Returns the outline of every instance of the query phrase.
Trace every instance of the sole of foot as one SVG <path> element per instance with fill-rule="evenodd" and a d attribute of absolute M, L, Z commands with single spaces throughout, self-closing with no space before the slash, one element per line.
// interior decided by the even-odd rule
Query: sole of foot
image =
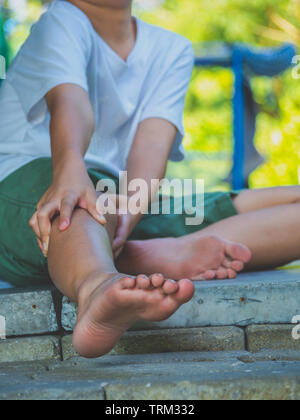
<path fill-rule="evenodd" d="M 73 344 L 79 355 L 88 358 L 94 358 L 102 356 L 110 352 L 127 330 L 139 320 L 144 320 L 156 322 L 166 320 L 184 304 L 191 300 L 194 294 L 194 285 L 190 280 L 184 279 L 177 281 L 166 279 L 162 274 L 155 274 L 150 276 L 142 275 L 131 277 L 115 274 L 102 281 L 95 287 L 95 279 L 84 287 L 79 297 L 79 305 L 78 320 L 73 336 Z"/>

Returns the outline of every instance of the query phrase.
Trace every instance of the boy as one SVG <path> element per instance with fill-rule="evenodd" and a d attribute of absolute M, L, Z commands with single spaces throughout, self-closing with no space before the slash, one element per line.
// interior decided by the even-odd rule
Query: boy
<path fill-rule="evenodd" d="M 298 221 L 299 188 L 232 194 L 210 194 L 206 196 L 206 221 L 201 227 L 188 227 L 183 224 L 184 216 L 175 214 L 151 216 L 131 215 L 117 216 L 109 213 L 105 219 L 97 207 L 95 186 L 101 178 L 115 179 L 121 170 L 128 170 L 128 181 L 139 178 L 144 179 L 149 186 L 152 179 L 163 179 L 168 158 L 179 161 L 182 157 L 181 142 L 183 137 L 182 116 L 184 100 L 194 62 L 191 44 L 182 37 L 144 23 L 131 17 L 131 0 L 59 0 L 52 3 L 48 11 L 33 28 L 31 34 L 15 60 L 0 91 L 0 218 L 0 276 L 15 285 L 47 283 L 51 279 L 61 292 L 79 304 L 79 311 L 73 340 L 76 350 L 84 357 L 97 357 L 110 351 L 125 331 L 140 319 L 158 321 L 168 318 L 183 304 L 192 298 L 194 291 L 192 280 L 234 278 L 247 262 L 249 269 L 275 266 L 279 262 L 285 262 L 299 256 L 296 245 L 299 234 L 294 233 L 288 244 L 282 242 L 288 238 L 278 231 L 279 205 L 284 204 L 290 213 L 289 223 Z"/>

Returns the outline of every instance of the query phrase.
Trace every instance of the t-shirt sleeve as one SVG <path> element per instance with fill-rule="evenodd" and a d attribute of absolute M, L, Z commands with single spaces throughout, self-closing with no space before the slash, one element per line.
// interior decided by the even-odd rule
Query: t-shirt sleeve
<path fill-rule="evenodd" d="M 90 42 L 88 30 L 82 21 L 76 16 L 69 17 L 64 11 L 60 10 L 61 13 L 47 12 L 40 19 L 33 27 L 29 36 L 16 58 L 9 72 L 8 77 L 18 96 L 28 120 L 31 121 L 39 121 L 45 117 L 47 110 L 45 95 L 56 86 L 63 84 L 75 84 L 88 91 L 87 72 L 87 68 L 90 52 Z"/>
<path fill-rule="evenodd" d="M 191 78 L 192 71 L 194 66 L 194 53 L 192 45 L 188 43 L 175 58 L 169 61 L 166 69 L 156 78 L 156 82 L 152 85 L 151 93 L 148 97 L 143 110 L 141 121 L 151 118 L 159 118 L 164 119 L 172 123 L 178 130 L 177 136 L 170 156 L 170 160 L 179 161 L 184 158 L 184 151 L 182 146 L 182 142 L 184 135 L 183 115 L 186 95 Z"/>

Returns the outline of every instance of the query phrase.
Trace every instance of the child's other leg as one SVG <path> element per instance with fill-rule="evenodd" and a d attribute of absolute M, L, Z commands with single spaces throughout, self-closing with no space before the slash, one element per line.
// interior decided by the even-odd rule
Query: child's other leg
<path fill-rule="evenodd" d="M 232 278 L 236 276 L 236 272 L 244 268 L 244 262 L 247 270 L 263 270 L 280 266 L 300 258 L 300 186 L 293 186 L 253 190 L 246 190 L 240 193 L 234 200 L 234 204 L 239 214 L 216 223 L 196 233 L 179 238 L 160 239 L 145 241 L 136 241 L 128 242 L 125 249 L 118 262 L 118 266 L 127 272 L 129 268 L 134 272 L 138 268 L 147 273 L 150 267 L 154 267 L 168 276 L 173 273 L 173 279 L 179 274 L 197 280 L 205 278 L 209 279 L 209 271 L 205 273 L 204 270 L 211 270 L 211 278 L 223 279 L 227 277 Z M 249 264 L 250 254 L 238 244 L 245 244 L 253 254 Z"/>
<path fill-rule="evenodd" d="M 134 278 L 119 274 L 114 265 L 111 248 L 111 244 L 116 224 L 116 217 L 110 217 L 106 229 L 94 221 L 85 210 L 76 210 L 73 216 L 71 226 L 66 232 L 60 232 L 58 228 L 58 221 L 54 222 L 50 243 L 48 259 L 51 278 L 60 291 L 79 304 L 78 321 L 72 338 L 76 349 L 83 357 L 96 357 L 106 354 L 113 348 L 124 332 L 140 319 L 155 321 L 167 319 L 183 304 L 187 302 L 192 298 L 194 291 L 193 284 L 188 280 L 182 280 L 178 283 L 167 280 L 161 275 L 154 274 L 149 277 L 141 275 Z"/>
<path fill-rule="evenodd" d="M 196 233 L 176 238 L 165 238 L 135 241 L 130 241 L 126 243 L 124 250 L 116 262 L 117 266 L 121 271 L 132 274 L 142 271 L 147 274 L 152 270 L 160 272 L 167 276 L 176 280 L 184 277 L 189 278 L 194 281 L 201 280 L 210 280 L 217 279 L 236 278 L 238 272 L 242 271 L 251 258 L 251 254 L 248 248 L 239 243 L 226 240 L 222 237 L 214 233 L 209 233 L 204 229 Z"/>
<path fill-rule="evenodd" d="M 263 270 L 275 268 L 289 263 L 300 258 L 300 203 L 277 206 L 242 214 L 222 221 L 209 227 L 199 234 L 218 234 L 227 239 L 241 242 L 247 246 L 252 252 L 252 259 L 246 266 L 246 270 Z"/>
<path fill-rule="evenodd" d="M 300 186 L 292 186 L 288 187 L 280 187 L 260 189 L 248 190 L 243 191 L 233 200 L 236 208 L 239 214 L 247 213 L 258 210 L 274 207 L 281 205 L 290 204 L 294 204 L 300 202 Z"/>
<path fill-rule="evenodd" d="M 214 234 L 219 235 L 228 240 L 237 241 L 246 245 L 252 251 L 252 258 L 245 268 L 248 270 L 262 270 L 275 268 L 289 263 L 296 260 L 300 259 L 300 186 L 284 187 L 245 191 L 235 198 L 234 203 L 239 213 L 237 216 L 222 221 L 211 226 L 198 234 Z"/>
<path fill-rule="evenodd" d="M 208 232 L 213 233 L 217 233 L 230 240 L 237 240 L 248 246 L 251 250 L 253 255 L 252 259 L 246 268 L 249 270 L 272 269 L 289 263 L 296 260 L 300 259 L 300 186 L 293 186 L 289 187 L 281 187 L 256 190 L 249 190 L 242 192 L 239 196 L 235 198 L 234 203 L 239 213 L 239 216 L 226 220 L 208 228 Z"/>

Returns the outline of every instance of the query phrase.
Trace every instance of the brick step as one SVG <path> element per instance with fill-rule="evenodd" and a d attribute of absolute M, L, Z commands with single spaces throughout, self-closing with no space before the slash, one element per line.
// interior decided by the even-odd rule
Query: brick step
<path fill-rule="evenodd" d="M 46 362 L 1 364 L 0 387 L 0 400 L 115 400 L 202 400 L 300 400 L 300 352 L 274 352 L 263 352 L 253 355 L 246 352 L 192 353 L 178 353 L 126 356 L 109 356 L 96 360 L 73 359 L 65 362 Z"/>
<path fill-rule="evenodd" d="M 300 315 L 300 269 L 290 269 L 240 275 L 237 280 L 231 281 L 196 282 L 196 292 L 192 301 L 182 307 L 168 320 L 158 323 L 142 322 L 135 326 L 134 330 L 144 330 L 164 328 L 184 328 L 210 326 L 226 326 L 230 325 L 241 326 L 246 326 L 254 324 L 290 324 L 294 315 Z M 75 325 L 76 317 L 76 305 L 64 298 L 62 314 L 62 323 L 65 330 L 72 331 Z"/>
<path fill-rule="evenodd" d="M 291 323 L 294 316 L 300 315 L 300 269 L 294 269 L 241 275 L 237 281 L 197 282 L 195 296 L 191 302 L 184 306 L 170 319 L 161 323 L 144 323 L 136 326 L 124 336 L 112 354 L 142 354 L 162 352 L 247 350 L 255 352 L 265 348 L 300 350 L 300 340 L 292 339 L 292 331 L 294 327 Z M 71 344 L 71 336 L 64 336 L 64 331 L 71 333 L 76 319 L 76 306 L 65 298 L 62 307 L 54 297 L 52 288 L 41 288 L 32 290 L 0 289 L 0 315 L 5 316 L 7 340 L 0 340 L 0 362 L 11 361 L 36 360 L 61 358 L 65 359 L 76 356 Z M 62 321 L 63 331 L 60 325 L 60 318 Z"/>
<path fill-rule="evenodd" d="M 293 270 L 283 270 L 239 275 L 238 280 L 230 281 L 196 282 L 196 292 L 193 300 L 184 306 L 168 320 L 160 323 L 141 323 L 135 326 L 134 330 L 147 330 L 173 328 L 185 328 L 211 326 L 238 326 L 243 327 L 255 324 L 290 324 L 294 316 L 300 315 L 300 269 Z M 62 326 L 67 331 L 73 331 L 76 319 L 76 306 L 64 297 L 62 312 L 54 310 L 54 304 L 52 294 L 53 289 L 42 288 L 33 290 L 0 289 L 0 315 L 6 317 L 7 336 L 37 335 L 49 332 L 53 333 L 59 330 L 58 318 L 62 318 Z"/>
<path fill-rule="evenodd" d="M 237 327 L 210 327 L 141 331 L 131 331 L 125 334 L 110 355 L 133 355 L 182 352 L 213 352 L 236 351 L 247 351 L 254 353 L 267 349 L 272 350 L 300 351 L 300 340 L 293 339 L 292 334 L 293 325 L 267 325 L 253 325 L 244 329 Z M 0 363 L 43 360 L 69 360 L 78 356 L 73 348 L 71 335 L 62 336 L 56 335 L 44 335 L 39 336 L 11 338 L 0 341 Z"/>

